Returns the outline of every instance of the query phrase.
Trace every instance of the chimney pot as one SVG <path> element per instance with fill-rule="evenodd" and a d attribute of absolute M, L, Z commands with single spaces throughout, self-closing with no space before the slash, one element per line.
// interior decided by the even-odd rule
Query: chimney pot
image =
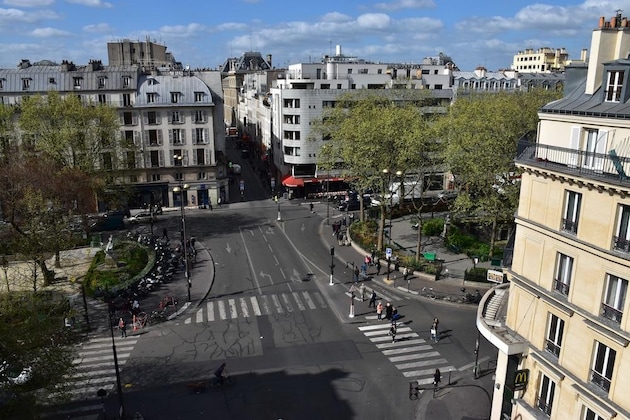
<path fill-rule="evenodd" d="M 604 28 L 605 24 L 605 17 L 601 16 L 599 20 L 599 29 Z"/>

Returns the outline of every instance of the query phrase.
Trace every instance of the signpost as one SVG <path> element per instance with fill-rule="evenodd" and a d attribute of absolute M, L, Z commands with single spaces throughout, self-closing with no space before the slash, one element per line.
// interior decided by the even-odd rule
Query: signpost
<path fill-rule="evenodd" d="M 523 369 L 521 370 L 517 370 L 515 373 L 514 383 L 513 387 L 513 391 L 518 391 L 525 390 L 527 387 L 529 376 L 529 369 Z"/>

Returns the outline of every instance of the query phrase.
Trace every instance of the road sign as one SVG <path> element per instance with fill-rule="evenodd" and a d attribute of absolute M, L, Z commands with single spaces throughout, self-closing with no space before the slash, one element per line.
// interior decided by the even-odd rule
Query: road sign
<path fill-rule="evenodd" d="M 244 191 L 245 186 L 245 182 L 244 180 L 240 180 L 239 187 L 241 191 Z"/>
<path fill-rule="evenodd" d="M 529 369 L 524 369 L 522 370 L 517 370 L 515 373 L 513 391 L 517 391 L 526 389 L 528 383 L 529 375 Z"/>
<path fill-rule="evenodd" d="M 392 257 L 392 249 L 388 247 L 387 249 L 386 247 L 386 259 L 391 259 Z"/>

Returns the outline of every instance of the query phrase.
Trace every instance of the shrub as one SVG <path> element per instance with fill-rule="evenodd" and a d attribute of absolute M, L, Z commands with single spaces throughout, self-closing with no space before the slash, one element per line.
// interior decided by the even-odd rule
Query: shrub
<path fill-rule="evenodd" d="M 483 282 L 487 282 L 487 269 L 480 267 L 475 267 L 465 271 L 464 278 L 465 281 Z"/>
<path fill-rule="evenodd" d="M 422 227 L 422 231 L 423 235 L 428 236 L 437 236 L 441 235 L 444 227 L 444 219 L 440 218 L 434 218 L 436 219 L 431 219 L 424 221 Z"/>

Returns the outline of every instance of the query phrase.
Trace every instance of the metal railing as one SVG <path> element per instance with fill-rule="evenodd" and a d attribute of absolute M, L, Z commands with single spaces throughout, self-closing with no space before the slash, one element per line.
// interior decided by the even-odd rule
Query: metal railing
<path fill-rule="evenodd" d="M 630 252 L 630 240 L 618 237 L 619 236 L 614 236 L 613 239 L 613 249 L 617 251 L 627 252 L 626 253 Z"/>
<path fill-rule="evenodd" d="M 607 392 L 610 390 L 611 382 L 611 380 L 607 378 L 598 372 L 594 371 L 596 370 L 591 370 L 591 382 L 601 388 Z"/>
<path fill-rule="evenodd" d="M 569 291 L 569 284 L 564 283 L 560 280 L 554 279 L 553 284 L 554 290 L 564 295 L 568 295 Z"/>
<path fill-rule="evenodd" d="M 559 355 L 561 347 L 552 341 L 548 339 L 546 341 L 545 350 L 550 353 L 557 357 L 559 357 Z"/>
<path fill-rule="evenodd" d="M 630 157 L 618 156 L 615 151 L 611 150 L 607 153 L 594 153 L 580 150 L 537 143 L 524 140 L 519 140 L 516 161 L 523 164 L 532 165 L 571 175 L 596 179 L 615 184 L 627 183 L 630 172 Z"/>
<path fill-rule="evenodd" d="M 602 306 L 602 316 L 615 322 L 620 323 L 622 319 L 623 313 L 623 312 L 615 308 L 610 306 L 605 303 L 602 303 L 601 308 Z"/>

